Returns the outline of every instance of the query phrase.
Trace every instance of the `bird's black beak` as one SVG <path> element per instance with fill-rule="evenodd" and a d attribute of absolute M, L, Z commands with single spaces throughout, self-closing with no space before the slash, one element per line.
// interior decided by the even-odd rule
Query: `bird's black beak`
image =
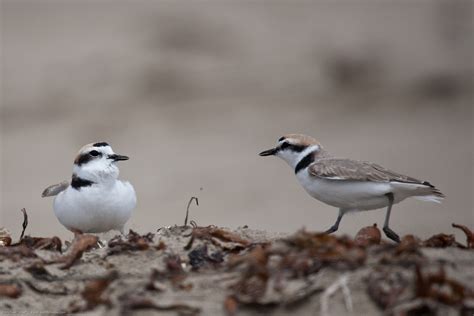
<path fill-rule="evenodd" d="M 114 161 L 120 161 L 127 160 L 130 158 L 127 156 L 115 154 L 112 155 L 108 155 L 108 158 L 113 160 Z"/>
<path fill-rule="evenodd" d="M 276 148 L 271 148 L 273 149 L 266 150 L 260 153 L 259 155 L 262 156 L 268 156 L 275 155 L 278 151 L 278 149 Z"/>

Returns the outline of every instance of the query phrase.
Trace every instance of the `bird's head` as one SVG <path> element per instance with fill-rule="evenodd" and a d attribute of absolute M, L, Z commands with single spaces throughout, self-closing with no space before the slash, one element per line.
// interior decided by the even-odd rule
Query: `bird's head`
<path fill-rule="evenodd" d="M 109 179 L 116 179 L 119 174 L 119 170 L 116 164 L 116 162 L 129 159 L 127 156 L 116 154 L 108 143 L 104 142 L 90 143 L 82 147 L 75 158 L 73 171 L 78 177 L 96 182 L 103 181 Z"/>
<path fill-rule="evenodd" d="M 276 147 L 264 151 L 259 154 L 261 156 L 275 156 L 279 157 L 285 161 L 294 169 L 298 163 L 306 156 L 311 153 L 317 153 L 322 151 L 321 144 L 315 139 L 309 136 L 304 135 L 300 134 L 288 134 L 279 138 Z"/>

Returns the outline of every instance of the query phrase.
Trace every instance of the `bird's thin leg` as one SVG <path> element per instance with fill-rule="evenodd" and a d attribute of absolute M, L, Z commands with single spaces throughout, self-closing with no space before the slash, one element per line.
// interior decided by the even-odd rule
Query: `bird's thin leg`
<path fill-rule="evenodd" d="M 326 234 L 330 234 L 338 230 L 339 224 L 344 214 L 344 213 L 343 209 L 340 209 L 339 212 L 337 219 L 334 225 L 332 225 L 329 229 L 325 231 Z"/>
<path fill-rule="evenodd" d="M 394 231 L 389 228 L 389 223 L 392 206 L 394 201 L 394 197 L 393 193 L 388 193 L 386 195 L 389 201 L 389 203 L 384 223 L 383 230 L 386 236 L 394 241 L 398 243 L 400 242 L 400 238 L 399 237 Z"/>

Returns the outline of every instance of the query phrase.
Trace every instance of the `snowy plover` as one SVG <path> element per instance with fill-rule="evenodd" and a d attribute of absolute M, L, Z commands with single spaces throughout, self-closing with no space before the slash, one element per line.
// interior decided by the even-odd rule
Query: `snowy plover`
<path fill-rule="evenodd" d="M 115 154 L 109 144 L 102 142 L 85 145 L 81 148 L 74 162 L 73 173 L 71 181 L 65 181 L 59 184 L 53 185 L 44 190 L 42 197 L 57 195 L 54 200 L 54 212 L 60 223 L 73 232 L 94 233 L 100 233 L 112 230 L 118 230 L 123 233 L 125 224 L 131 216 L 132 212 L 136 205 L 136 196 L 133 186 L 128 182 L 118 180 L 119 170 L 115 162 L 130 159 L 126 156 Z"/>
<path fill-rule="evenodd" d="M 388 238 L 399 242 L 399 236 L 389 228 L 390 215 L 393 204 L 398 203 L 409 197 L 414 197 L 421 200 L 439 202 L 445 197 L 442 193 L 428 182 L 420 180 L 394 172 L 371 162 L 359 161 L 332 157 L 328 152 L 324 150 L 320 143 L 311 137 L 298 134 L 290 134 L 279 138 L 277 147 L 261 152 L 260 156 L 276 155 L 286 161 L 294 170 L 297 178 L 306 191 L 313 197 L 325 203 L 339 208 L 339 214 L 334 225 L 325 232 L 330 233 L 337 231 L 340 222 L 344 214 L 348 212 L 377 209 L 387 207 L 383 230 Z"/>

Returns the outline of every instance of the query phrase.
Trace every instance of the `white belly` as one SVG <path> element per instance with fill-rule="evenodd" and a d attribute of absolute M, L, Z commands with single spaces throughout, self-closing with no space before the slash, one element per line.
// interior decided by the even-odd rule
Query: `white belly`
<path fill-rule="evenodd" d="M 71 187 L 59 194 L 54 201 L 54 212 L 59 221 L 67 228 L 71 230 L 79 230 L 85 233 L 97 233 L 106 232 L 110 230 L 122 230 L 125 224 L 131 216 L 132 212 L 136 205 L 136 195 L 132 185 L 128 182 L 116 181 L 113 184 L 108 186 L 95 184 L 88 187 L 83 187 L 78 190 Z"/>
<path fill-rule="evenodd" d="M 296 175 L 300 183 L 311 196 L 327 204 L 340 208 L 351 210 L 369 210 L 381 208 L 388 206 L 389 202 L 386 193 L 394 192 L 394 203 L 397 203 L 406 198 L 405 194 L 399 194 L 393 190 L 391 183 L 354 181 L 331 180 L 321 179 L 315 177 L 308 174 L 307 170 L 303 170 Z"/>

